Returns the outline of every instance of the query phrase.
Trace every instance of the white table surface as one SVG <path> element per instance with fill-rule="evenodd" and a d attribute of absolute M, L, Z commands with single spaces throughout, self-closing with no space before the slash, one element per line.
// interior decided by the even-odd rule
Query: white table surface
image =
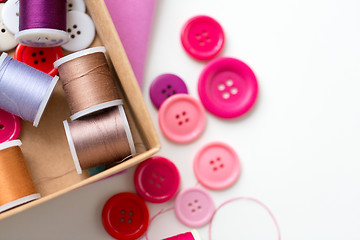
<path fill-rule="evenodd" d="M 179 168 L 182 178 L 182 188 L 197 185 L 192 169 L 193 158 L 198 149 L 206 143 L 216 140 L 226 142 L 237 151 L 243 166 L 241 177 L 230 189 L 210 192 L 217 206 L 226 200 L 238 196 L 251 196 L 263 201 L 274 213 L 279 223 L 283 239 L 299 240 L 304 239 L 360 239 L 360 233 L 360 160 L 359 142 L 360 138 L 360 66 L 360 0 L 255 0 L 247 1 L 225 0 L 159 0 L 155 19 L 143 89 L 145 99 L 156 127 L 159 131 L 163 147 L 159 154 L 172 160 Z M 189 144 L 175 144 L 166 140 L 160 132 L 157 121 L 157 111 L 151 103 L 148 92 L 151 82 L 157 75 L 168 72 L 178 74 L 186 82 L 192 96 L 198 98 L 196 86 L 198 77 L 205 64 L 191 59 L 184 51 L 180 43 L 179 34 L 183 23 L 191 17 L 199 14 L 207 14 L 217 19 L 223 27 L 227 38 L 222 56 L 236 57 L 248 63 L 257 75 L 260 88 L 258 101 L 252 112 L 246 116 L 235 120 L 222 120 L 207 113 L 207 128 L 199 139 Z M 92 184 L 25 212 L 0 222 L 0 239 L 112 239 L 103 228 L 101 222 L 102 207 L 108 198 L 117 193 L 125 191 L 134 191 L 132 177 L 134 168 L 125 174 Z M 215 216 L 213 232 L 213 239 L 277 239 L 275 228 L 265 210 L 257 205 L 247 201 L 239 201 L 229 205 Z M 169 212 L 156 219 L 149 229 L 149 239 L 159 239 L 180 233 L 191 229 L 177 222 L 174 212 Z M 149 204 L 152 216 L 161 209 L 172 206 L 173 202 L 159 205 Z M 208 226 L 198 229 L 203 239 L 208 239 Z"/>

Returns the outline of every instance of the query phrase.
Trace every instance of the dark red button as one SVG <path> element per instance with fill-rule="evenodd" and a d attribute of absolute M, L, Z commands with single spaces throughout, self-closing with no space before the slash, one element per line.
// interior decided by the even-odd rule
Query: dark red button
<path fill-rule="evenodd" d="M 144 201 L 140 197 L 135 194 L 126 192 L 127 193 L 120 193 L 110 198 L 106 203 L 103 209 L 102 215 L 102 219 L 105 230 L 113 237 L 116 239 L 129 240 L 137 239 L 143 235 L 147 229 L 149 224 L 149 212 L 147 207 Z"/>
<path fill-rule="evenodd" d="M 39 48 L 26 46 L 19 44 L 15 51 L 15 59 L 24 63 L 39 70 L 52 76 L 58 75 L 58 69 L 54 68 L 53 63 L 57 60 L 63 56 L 62 47 L 43 48 Z"/>
<path fill-rule="evenodd" d="M 0 143 L 2 143 L 8 141 L 17 139 L 19 135 L 21 128 L 21 123 L 20 118 L 16 116 L 1 109 L 0 110 Z"/>

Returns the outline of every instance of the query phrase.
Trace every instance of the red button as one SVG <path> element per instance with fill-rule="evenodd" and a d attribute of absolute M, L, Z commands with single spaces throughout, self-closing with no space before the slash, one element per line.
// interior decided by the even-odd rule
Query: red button
<path fill-rule="evenodd" d="M 221 26 L 217 21 L 210 17 L 206 16 L 196 16 L 187 21 L 184 26 L 181 33 L 181 38 L 182 44 L 187 53 L 193 57 L 200 60 L 206 60 L 210 59 L 214 57 L 222 50 L 225 40 L 225 36 L 223 30 Z"/>
<path fill-rule="evenodd" d="M 63 57 L 63 53 L 61 47 L 43 48 L 38 48 L 26 46 L 19 44 L 15 51 L 15 59 L 24 63 L 39 70 L 52 76 L 58 75 L 58 69 L 54 68 L 53 63 L 60 58 Z"/>
<path fill-rule="evenodd" d="M 177 168 L 174 163 L 167 159 L 163 157 L 158 156 L 154 156 L 141 163 L 137 168 L 135 172 L 134 178 L 134 182 L 137 193 L 145 200 L 154 203 L 162 203 L 168 201 L 173 198 L 178 191 L 180 184 L 180 175 Z"/>
<path fill-rule="evenodd" d="M 103 209 L 102 216 L 103 224 L 105 229 L 110 235 L 116 239 L 128 240 L 137 239 L 143 235 L 147 229 L 149 224 L 149 212 L 147 207 L 144 201 L 140 197 L 135 194 L 126 192 L 128 193 L 120 193 L 110 198 L 106 203 Z"/>
<path fill-rule="evenodd" d="M 0 110 L 0 143 L 2 143 L 8 141 L 17 139 L 19 135 L 21 128 L 21 123 L 20 118 L 16 116 L 1 109 Z"/>

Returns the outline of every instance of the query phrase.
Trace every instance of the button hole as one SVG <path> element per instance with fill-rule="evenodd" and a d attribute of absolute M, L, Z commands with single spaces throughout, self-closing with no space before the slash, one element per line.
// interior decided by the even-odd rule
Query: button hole
<path fill-rule="evenodd" d="M 36 55 L 36 53 L 34 51 L 32 54 L 32 57 L 35 57 Z"/>
<path fill-rule="evenodd" d="M 220 168 L 223 168 L 224 166 L 224 164 L 222 164 L 221 163 Z"/>
<path fill-rule="evenodd" d="M 73 28 L 76 29 L 77 27 L 77 25 L 73 25 Z"/>
<path fill-rule="evenodd" d="M 214 164 L 214 161 L 212 160 L 211 159 L 210 164 Z"/>
<path fill-rule="evenodd" d="M 227 92 L 224 92 L 222 96 L 223 96 L 224 99 L 228 99 L 230 96 L 231 95 Z"/>
<path fill-rule="evenodd" d="M 228 86 L 232 86 L 233 84 L 233 80 L 232 79 L 228 79 L 227 81 L 226 79 L 226 85 Z"/>
<path fill-rule="evenodd" d="M 81 31 L 77 31 L 77 34 L 80 35 L 81 33 Z"/>
<path fill-rule="evenodd" d="M 219 161 L 222 159 L 219 157 L 217 157 L 216 160 Z"/>
<path fill-rule="evenodd" d="M 74 40 L 75 36 L 74 33 L 73 35 L 72 33 L 71 38 L 73 38 Z"/>
<path fill-rule="evenodd" d="M 185 116 L 186 114 L 185 110 L 184 112 L 183 110 L 182 115 Z"/>
<path fill-rule="evenodd" d="M 40 60 L 44 63 L 47 61 L 45 60 L 47 59 L 43 58 Z"/>
<path fill-rule="evenodd" d="M 132 223 L 132 219 L 130 217 L 128 220 L 129 225 L 130 224 Z"/>
<path fill-rule="evenodd" d="M 121 214 L 123 214 L 123 215 L 127 212 L 124 210 L 125 209 L 121 210 Z"/>
<path fill-rule="evenodd" d="M 180 115 L 176 115 L 176 119 L 179 119 L 180 117 Z"/>
<path fill-rule="evenodd" d="M 171 89 L 171 85 L 168 85 L 167 88 L 170 89 Z"/>
<path fill-rule="evenodd" d="M 4 130 L 4 125 L 2 123 L 0 126 L 1 131 L 3 128 Z"/>
<path fill-rule="evenodd" d="M 207 36 L 208 34 L 209 33 L 205 30 L 203 30 L 202 33 L 203 36 Z"/>
<path fill-rule="evenodd" d="M 165 177 L 163 176 L 161 176 L 160 180 L 163 181 L 165 180 Z"/>
<path fill-rule="evenodd" d="M 217 171 L 218 169 L 219 168 L 215 167 L 214 166 L 213 171 Z"/>
<path fill-rule="evenodd" d="M 192 209 L 192 213 L 195 213 L 196 210 L 194 209 Z"/>
<path fill-rule="evenodd" d="M 67 30 L 67 32 L 71 33 L 69 32 L 73 31 L 69 28 Z"/>
<path fill-rule="evenodd" d="M 187 118 L 186 117 L 185 122 L 189 122 L 189 118 Z"/>
<path fill-rule="evenodd" d="M 192 205 L 192 203 L 188 203 L 188 206 L 191 207 Z"/>
<path fill-rule="evenodd" d="M 173 95 L 177 93 L 176 92 L 175 90 L 173 91 L 172 92 Z"/>
<path fill-rule="evenodd" d="M 196 38 L 199 39 L 201 38 L 200 34 L 196 34 Z"/>
<path fill-rule="evenodd" d="M 234 87 L 235 88 L 231 88 L 230 92 L 234 95 L 238 93 L 238 89 Z"/>
<path fill-rule="evenodd" d="M 133 216 L 134 212 L 133 211 L 129 211 L 129 216 Z"/>
<path fill-rule="evenodd" d="M 199 45 L 203 46 L 204 45 L 204 41 L 201 40 L 199 43 Z"/>
<path fill-rule="evenodd" d="M 6 31 L 6 29 L 2 28 L 1 31 L 3 33 L 7 32 Z"/>
<path fill-rule="evenodd" d="M 194 200 L 195 203 L 199 203 L 198 202 L 197 198 L 196 200 Z"/>
<path fill-rule="evenodd" d="M 168 94 L 167 97 L 168 98 L 171 96 Z"/>
<path fill-rule="evenodd" d="M 123 218 L 124 217 L 120 218 L 120 222 L 124 222 L 126 220 Z"/>
<path fill-rule="evenodd" d="M 34 63 L 35 64 L 37 65 L 39 63 L 38 60 L 35 60 Z"/>
<path fill-rule="evenodd" d="M 210 42 L 211 40 L 208 36 L 206 39 L 207 42 Z"/>
<path fill-rule="evenodd" d="M 161 183 L 157 183 L 156 185 L 159 189 L 161 187 Z"/>
<path fill-rule="evenodd" d="M 165 88 L 164 90 L 163 88 L 162 93 L 165 94 L 166 92 Z"/>
<path fill-rule="evenodd" d="M 178 123 L 179 125 L 180 126 L 184 123 L 181 121 Z"/>
<path fill-rule="evenodd" d="M 39 54 L 42 55 L 45 53 L 43 51 L 39 51 Z"/>
<path fill-rule="evenodd" d="M 198 205 L 198 209 L 201 209 L 203 207 L 199 206 Z"/>
<path fill-rule="evenodd" d="M 218 86 L 218 90 L 223 91 L 225 89 L 225 85 L 223 84 L 219 84 Z"/>
<path fill-rule="evenodd" d="M 157 177 L 158 175 L 155 171 L 153 174 L 154 177 Z"/>
<path fill-rule="evenodd" d="M 154 184 L 154 180 L 152 178 L 150 181 L 150 184 Z"/>

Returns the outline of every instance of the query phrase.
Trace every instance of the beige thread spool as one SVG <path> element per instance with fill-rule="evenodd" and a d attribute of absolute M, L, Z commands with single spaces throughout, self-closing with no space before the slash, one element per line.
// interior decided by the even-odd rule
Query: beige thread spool
<path fill-rule="evenodd" d="M 104 47 L 95 47 L 68 55 L 58 60 L 54 64 L 55 68 L 58 68 L 61 81 L 66 94 L 71 114 L 70 120 L 74 120 L 84 116 L 113 106 L 117 106 L 123 103 L 119 97 L 117 91 L 116 86 L 112 77 L 104 54 L 106 51 Z"/>
<path fill-rule="evenodd" d="M 36 188 L 26 164 L 24 157 L 21 150 L 19 146 L 22 144 L 20 140 L 12 140 L 14 141 L 5 142 L 0 145 L 0 213 L 7 210 L 12 208 L 23 204 L 36 199 L 40 198 L 40 194 L 37 192 Z"/>
<path fill-rule="evenodd" d="M 136 152 L 130 128 L 122 105 L 108 109 L 107 109 L 95 115 L 87 116 L 71 122 L 63 121 L 65 131 L 75 166 L 78 174 L 81 174 L 83 169 L 88 169 L 105 164 L 119 161 L 126 158 L 131 155 L 135 155 Z"/>

